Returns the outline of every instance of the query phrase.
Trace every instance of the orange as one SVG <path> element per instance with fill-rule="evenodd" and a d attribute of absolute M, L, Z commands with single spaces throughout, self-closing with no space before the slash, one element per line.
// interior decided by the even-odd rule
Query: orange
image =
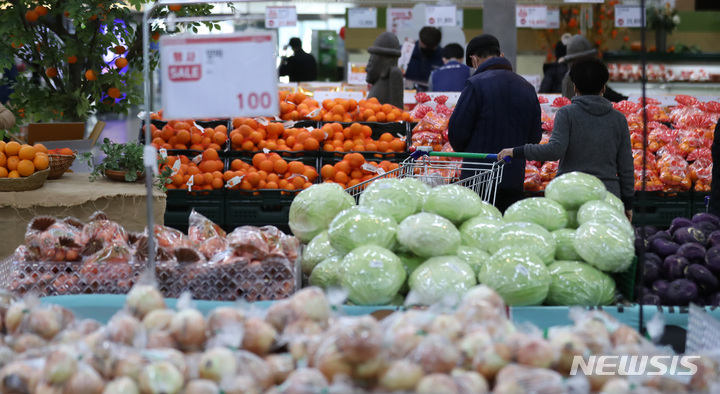
<path fill-rule="evenodd" d="M 216 178 L 214 178 L 211 184 L 213 189 L 222 189 L 224 184 L 222 179 Z"/>
<path fill-rule="evenodd" d="M 18 163 L 17 168 L 18 173 L 22 176 L 25 177 L 32 175 L 35 171 L 35 168 L 33 164 L 30 160 L 23 159 Z"/>
<path fill-rule="evenodd" d="M 307 179 L 308 181 L 313 182 L 316 180 L 317 176 L 318 175 L 316 170 L 315 169 L 311 167 L 307 167 L 303 174 Z"/>
<path fill-rule="evenodd" d="M 299 176 L 297 176 L 291 179 L 291 181 L 293 186 L 297 189 L 302 188 L 302 187 L 306 181 L 303 177 Z"/>
<path fill-rule="evenodd" d="M 17 142 L 15 141 L 11 141 L 6 144 L 5 148 L 5 152 L 7 156 L 17 156 L 22 146 Z"/>
<path fill-rule="evenodd" d="M 69 148 L 63 148 L 58 152 L 62 155 L 74 155 L 74 152 Z"/>
<path fill-rule="evenodd" d="M 311 151 L 318 150 L 319 148 L 319 143 L 317 139 L 313 138 L 309 138 L 303 143 L 304 150 Z"/>
<path fill-rule="evenodd" d="M 107 94 L 110 97 L 116 99 L 120 97 L 121 95 L 121 93 L 119 89 L 115 87 L 112 87 L 108 89 Z"/>
<path fill-rule="evenodd" d="M 338 172 L 342 172 L 346 174 L 350 174 L 351 168 L 348 160 L 342 160 L 334 165 L 335 171 Z"/>
<path fill-rule="evenodd" d="M 265 186 L 265 189 L 278 189 L 278 184 L 275 182 L 267 182 Z"/>
<path fill-rule="evenodd" d="M 2 167 L 0 167 L 0 178 L 7 178 L 8 176 L 8 172 L 6 168 Z"/>
<path fill-rule="evenodd" d="M 5 148 L 6 144 L 4 141 L 0 141 L 0 152 L 5 152 Z"/>
<path fill-rule="evenodd" d="M 267 131 L 268 135 L 277 137 L 283 133 L 284 129 L 283 125 L 280 123 L 270 123 L 267 127 Z"/>
<path fill-rule="evenodd" d="M 212 139 L 214 143 L 215 143 L 221 146 L 227 141 L 227 132 L 225 131 L 216 131 L 213 135 Z"/>
<path fill-rule="evenodd" d="M 127 66 L 128 64 L 128 62 L 126 58 L 120 57 L 116 59 L 114 63 L 117 68 L 120 69 L 121 69 Z"/>
<path fill-rule="evenodd" d="M 286 161 L 282 159 L 278 159 L 280 160 L 276 160 L 273 164 L 273 166 L 275 173 L 280 174 L 284 174 L 288 169 L 288 165 Z"/>
<path fill-rule="evenodd" d="M 261 181 L 260 176 L 257 172 L 253 172 L 253 173 L 248 174 L 245 179 L 249 182 L 252 187 L 257 187 Z"/>
<path fill-rule="evenodd" d="M 46 154 L 38 153 L 33 160 L 33 164 L 35 168 L 36 169 L 40 171 L 41 171 L 49 167 L 49 160 Z"/>
<path fill-rule="evenodd" d="M 287 166 L 287 171 L 291 174 L 302 174 L 305 170 L 305 166 L 302 162 L 298 161 L 291 161 Z"/>
<path fill-rule="evenodd" d="M 274 169 L 274 163 L 270 160 L 263 160 L 257 168 L 262 171 L 269 173 L 273 171 Z"/>
<path fill-rule="evenodd" d="M 114 52 L 119 55 L 121 55 L 125 53 L 126 52 L 126 48 L 123 46 L 122 46 L 119 45 L 114 47 Z"/>
<path fill-rule="evenodd" d="M 177 4 L 172 4 L 168 6 L 168 9 L 173 12 L 177 12 L 181 10 L 182 6 L 183 5 Z"/>
<path fill-rule="evenodd" d="M 191 140 L 191 135 L 189 131 L 185 130 L 181 130 L 179 131 L 178 131 L 176 136 L 177 138 L 177 142 L 181 144 L 188 144 Z"/>
<path fill-rule="evenodd" d="M 19 175 L 18 171 L 10 171 L 8 175 L 8 178 L 20 178 L 20 173 Z"/>
<path fill-rule="evenodd" d="M 406 148 L 406 142 L 402 141 L 399 139 L 395 139 L 390 143 L 390 147 L 393 151 L 400 152 L 404 152 Z"/>
<path fill-rule="evenodd" d="M 194 174 L 193 177 L 194 186 L 200 186 L 204 185 L 204 176 L 201 174 Z"/>
<path fill-rule="evenodd" d="M 53 67 L 50 67 L 46 69 L 45 74 L 50 78 L 52 78 L 57 77 L 58 73 L 57 69 Z"/>
<path fill-rule="evenodd" d="M 32 147 L 34 148 L 36 152 L 44 153 L 46 154 L 48 153 L 48 149 L 42 144 L 41 143 L 37 143 Z"/>
<path fill-rule="evenodd" d="M 206 149 L 203 153 L 203 160 L 218 160 L 219 156 L 217 150 L 213 149 Z"/>
<path fill-rule="evenodd" d="M 365 163 L 365 159 L 363 155 L 359 153 L 353 153 L 349 155 L 349 160 L 351 168 L 355 169 L 359 168 Z"/>
<path fill-rule="evenodd" d="M 342 172 L 337 172 L 334 178 L 334 180 L 335 182 L 344 184 L 347 183 L 350 179 L 346 173 Z"/>
<path fill-rule="evenodd" d="M 27 11 L 25 15 L 25 19 L 30 22 L 34 22 L 37 21 L 39 16 L 37 12 L 33 10 L 29 11 Z"/>
<path fill-rule="evenodd" d="M 95 81 L 97 78 L 97 73 L 93 70 L 87 70 L 85 73 L 85 78 L 90 81 Z"/>
<path fill-rule="evenodd" d="M 325 164 L 321 169 L 321 175 L 323 179 L 324 180 L 333 178 L 335 174 L 335 169 L 332 165 L 328 164 Z"/>
<path fill-rule="evenodd" d="M 31 146 L 27 145 L 23 145 L 20 150 L 18 154 L 19 158 L 23 160 L 33 160 L 35 156 L 36 152 L 34 148 Z"/>
<path fill-rule="evenodd" d="M 48 12 L 48 11 L 47 7 L 41 5 L 37 5 L 34 10 L 39 16 L 43 16 L 47 14 Z"/>
<path fill-rule="evenodd" d="M 7 161 L 7 159 L 4 153 L 2 152 L 0 152 L 0 167 L 4 167 L 6 165 Z"/>

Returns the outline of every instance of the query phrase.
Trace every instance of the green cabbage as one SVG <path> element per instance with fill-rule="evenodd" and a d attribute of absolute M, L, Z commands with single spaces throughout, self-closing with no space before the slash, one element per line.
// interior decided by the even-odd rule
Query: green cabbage
<path fill-rule="evenodd" d="M 340 264 L 339 273 L 341 284 L 348 292 L 348 299 L 353 303 L 359 305 L 382 305 L 391 302 L 404 282 L 407 276 L 400 259 L 388 249 L 374 245 L 367 245 L 358 247 L 346 255 Z"/>
<path fill-rule="evenodd" d="M 592 221 L 594 221 L 611 224 L 627 232 L 630 236 L 634 236 L 634 230 L 630 222 L 625 215 L 624 211 L 618 212 L 614 206 L 607 202 L 598 200 L 590 201 L 582 205 L 578 211 L 577 219 L 579 224 L 583 224 Z"/>
<path fill-rule="evenodd" d="M 377 245 L 386 248 L 390 248 L 394 245 L 396 237 L 397 223 L 392 217 L 378 212 L 368 207 L 364 207 L 356 206 L 343 211 L 334 218 L 329 226 L 328 233 L 331 246 L 342 254 L 346 254 L 359 246 L 370 245 Z"/>
<path fill-rule="evenodd" d="M 515 247 L 504 247 L 491 256 L 487 263 L 482 266 L 478 276 L 479 283 L 487 286 L 498 292 L 503 298 L 506 304 L 510 306 L 517 306 L 540 305 L 545 299 L 548 293 L 551 281 L 550 275 L 542 259 L 528 250 Z"/>
<path fill-rule="evenodd" d="M 293 200 L 290 207 L 288 224 L 293 234 L 303 243 L 308 243 L 318 234 L 324 230 L 327 230 L 330 223 L 336 215 L 342 211 L 355 205 L 355 201 L 339 184 L 326 183 L 314 185 L 300 192 Z"/>
<path fill-rule="evenodd" d="M 560 229 L 552 232 L 551 234 L 556 242 L 555 260 L 569 260 L 573 261 L 582 260 L 579 254 L 575 251 L 574 243 L 575 235 L 575 229 Z"/>
<path fill-rule="evenodd" d="M 545 227 L 548 231 L 552 231 L 566 227 L 568 219 L 566 211 L 560 203 L 545 197 L 533 197 L 520 200 L 508 207 L 503 217 L 506 222 L 530 222 Z"/>
<path fill-rule="evenodd" d="M 442 185 L 432 189 L 428 195 L 423 206 L 423 211 L 437 214 L 446 218 L 454 223 L 459 224 L 463 223 L 464 221 L 480 214 L 482 210 L 482 201 L 477 193 L 466 187 L 455 185 Z"/>
<path fill-rule="evenodd" d="M 559 176 L 550 181 L 545 188 L 545 197 L 549 198 L 558 202 L 567 210 L 576 210 L 586 202 L 594 200 L 603 200 L 607 194 L 606 189 L 602 181 L 595 176 L 580 172 L 571 172 Z"/>
<path fill-rule="evenodd" d="M 612 193 L 608 192 L 605 197 L 604 201 L 608 203 L 617 209 L 619 213 L 623 214 L 624 216 L 625 210 L 624 205 L 622 201 L 616 196 Z"/>
<path fill-rule="evenodd" d="M 549 305 L 574 306 L 592 306 L 609 305 L 615 298 L 615 281 L 608 275 L 583 262 L 573 261 L 556 261 L 548 267 L 551 278 L 551 283 L 546 302 Z"/>
<path fill-rule="evenodd" d="M 327 231 L 323 231 L 313 238 L 308 245 L 304 248 L 302 256 L 301 267 L 304 274 L 309 275 L 313 270 L 315 266 L 325 259 L 336 256 L 341 256 L 343 255 L 333 248 L 330 243 Z"/>
<path fill-rule="evenodd" d="M 392 216 L 398 223 L 406 217 L 416 212 L 418 205 L 418 201 L 419 197 L 416 193 L 407 183 L 395 178 L 377 180 L 371 183 L 362 193 L 359 200 L 359 205 L 374 208 L 377 212 Z"/>
<path fill-rule="evenodd" d="M 457 255 L 458 257 L 472 268 L 476 275 L 479 271 L 481 266 L 489 259 L 490 255 L 486 252 L 476 248 L 468 246 L 462 245 L 458 248 Z"/>
<path fill-rule="evenodd" d="M 431 213 L 419 213 L 410 216 L 401 222 L 397 231 L 397 239 L 400 244 L 416 255 L 422 257 L 429 257 L 455 254 L 460 243 L 460 233 L 454 225 L 448 220 L 441 216 Z"/>
<path fill-rule="evenodd" d="M 483 251 L 487 251 L 493 236 L 504 223 L 502 220 L 489 216 L 478 216 L 465 221 L 460 227 L 461 241 L 462 245 L 473 247 Z"/>
<path fill-rule="evenodd" d="M 488 251 L 491 255 L 495 253 L 503 247 L 510 246 L 527 250 L 535 254 L 548 264 L 554 261 L 556 248 L 556 244 L 550 232 L 541 226 L 533 223 L 521 222 L 503 224 L 493 235 L 489 244 Z"/>
<path fill-rule="evenodd" d="M 335 256 L 324 260 L 315 266 L 309 277 L 309 281 L 310 285 L 320 287 L 324 289 L 328 289 L 332 287 L 340 287 L 341 285 L 339 274 L 340 264 L 342 261 L 343 257 L 339 256 Z"/>
<path fill-rule="evenodd" d="M 455 256 L 439 256 L 428 259 L 410 275 L 409 281 L 409 285 L 413 295 L 411 300 L 421 304 L 428 305 L 436 302 L 447 296 L 455 296 L 460 297 L 465 294 L 468 290 L 477 284 L 475 274 L 472 268 Z"/>
<path fill-rule="evenodd" d="M 404 178 L 400 178 L 400 180 L 405 186 L 413 191 L 417 198 L 417 205 L 415 209 L 415 213 L 421 212 L 425 200 L 431 189 L 427 184 L 415 178 L 409 177 Z"/>
<path fill-rule="evenodd" d="M 631 264 L 635 254 L 634 241 L 634 237 L 621 228 L 611 224 L 595 221 L 591 221 L 581 225 L 576 231 L 574 243 L 575 249 L 582 259 L 596 268 L 605 272 L 621 272 L 626 270 Z"/>
<path fill-rule="evenodd" d="M 482 217 L 493 218 L 498 220 L 502 220 L 503 216 L 499 209 L 498 209 L 493 205 L 487 202 L 482 201 L 480 208 L 480 212 L 476 217 Z"/>

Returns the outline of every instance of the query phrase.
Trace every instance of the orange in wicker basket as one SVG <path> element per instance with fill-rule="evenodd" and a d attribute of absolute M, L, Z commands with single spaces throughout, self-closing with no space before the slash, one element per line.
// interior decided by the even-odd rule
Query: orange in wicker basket
<path fill-rule="evenodd" d="M 57 179 L 61 177 L 71 166 L 75 159 L 75 155 L 70 155 L 50 154 L 48 155 L 50 163 L 50 172 L 47 179 Z"/>

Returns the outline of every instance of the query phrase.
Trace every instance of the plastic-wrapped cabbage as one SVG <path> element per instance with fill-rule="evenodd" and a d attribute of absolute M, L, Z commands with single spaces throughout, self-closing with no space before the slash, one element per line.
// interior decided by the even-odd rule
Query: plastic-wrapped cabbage
<path fill-rule="evenodd" d="M 621 199 L 614 195 L 613 193 L 607 192 L 604 201 L 608 203 L 617 209 L 620 214 L 624 215 L 625 211 L 624 205 Z"/>
<path fill-rule="evenodd" d="M 521 222 L 503 224 L 492 237 L 488 247 L 488 252 L 492 255 L 502 248 L 508 246 L 524 249 L 532 252 L 542 259 L 545 264 L 549 264 L 554 261 L 555 256 L 556 244 L 550 232 L 541 226 L 533 223 Z"/>
<path fill-rule="evenodd" d="M 567 224 L 567 215 L 566 211 L 560 203 L 545 197 L 533 197 L 520 200 L 508 207 L 503 217 L 506 222 L 528 222 L 537 224 L 545 228 L 549 231 L 565 228 Z"/>
<path fill-rule="evenodd" d="M 342 254 L 346 254 L 359 246 L 370 245 L 377 245 L 386 248 L 391 248 L 395 242 L 397 227 L 397 222 L 390 216 L 377 212 L 373 208 L 356 206 L 348 209 L 337 215 L 332 221 L 329 226 L 328 233 L 331 246 Z"/>
<path fill-rule="evenodd" d="M 407 186 L 408 184 L 396 178 L 389 178 L 374 181 L 366 188 L 360 196 L 359 205 L 374 208 L 377 212 L 392 216 L 398 223 L 406 217 L 416 212 L 419 198 L 414 189 Z"/>
<path fill-rule="evenodd" d="M 498 220 L 502 220 L 503 216 L 501 212 L 493 205 L 487 202 L 482 201 L 480 208 L 481 212 L 475 217 L 482 217 L 493 218 Z"/>
<path fill-rule="evenodd" d="M 560 229 L 552 232 L 551 234 L 556 243 L 555 260 L 567 260 L 574 261 L 583 260 L 575 250 L 574 244 L 575 234 L 575 229 Z"/>
<path fill-rule="evenodd" d="M 461 297 L 471 288 L 477 284 L 476 276 L 472 268 L 455 256 L 439 256 L 428 259 L 410 275 L 409 282 L 410 289 L 414 294 L 411 301 L 427 305 L 431 304 L 440 300 L 447 296 L 456 296 Z"/>
<path fill-rule="evenodd" d="M 603 200 L 607 193 L 606 189 L 602 181 L 595 176 L 580 172 L 570 172 L 557 177 L 550 181 L 545 188 L 545 197 L 549 198 L 558 202 L 567 210 L 573 210 L 577 209 L 587 201 L 598 200 Z"/>
<path fill-rule="evenodd" d="M 615 292 L 615 281 L 608 275 L 583 262 L 573 261 L 557 261 L 547 267 L 551 277 L 551 282 L 546 304 L 550 305 L 571 306 L 593 306 L 608 305 L 614 300 Z"/>
<path fill-rule="evenodd" d="M 432 189 L 428 195 L 423 206 L 423 211 L 437 214 L 446 218 L 454 223 L 459 224 L 481 213 L 482 205 L 482 201 L 478 194 L 468 188 L 457 185 L 442 185 Z"/>
<path fill-rule="evenodd" d="M 304 248 L 302 256 L 301 267 L 304 274 L 308 275 L 313 271 L 314 267 L 324 260 L 331 257 L 338 256 L 342 257 L 342 254 L 333 248 L 330 243 L 327 231 L 323 231 L 313 238 L 308 245 Z"/>
<path fill-rule="evenodd" d="M 631 264 L 635 254 L 634 241 L 634 237 L 631 232 L 630 235 L 624 230 L 612 224 L 604 223 L 596 221 L 590 221 L 579 226 L 576 231 L 574 243 L 576 252 L 581 256 L 583 260 L 600 270 L 606 272 L 621 272 L 626 270 Z"/>
<path fill-rule="evenodd" d="M 340 264 L 342 261 L 343 257 L 339 256 L 331 257 L 322 261 L 314 267 L 309 277 L 309 281 L 310 285 L 319 287 L 326 289 L 333 287 L 340 287 L 341 285 L 339 274 Z"/>
<path fill-rule="evenodd" d="M 460 228 L 461 241 L 462 245 L 473 247 L 483 251 L 487 251 L 494 235 L 497 231 L 504 223 L 503 221 L 494 217 L 482 216 L 477 216 L 468 220 L 461 225 Z"/>
<path fill-rule="evenodd" d="M 578 211 L 577 220 L 580 225 L 592 221 L 596 221 L 615 225 L 627 232 L 630 236 L 634 235 L 634 230 L 630 222 L 624 214 L 624 212 L 618 212 L 614 206 L 607 202 L 598 200 L 590 201 L 582 205 Z"/>
<path fill-rule="evenodd" d="M 462 245 L 458 248 L 457 255 L 462 261 L 466 263 L 472 268 L 476 275 L 479 273 L 480 267 L 491 257 L 488 253 L 479 249 L 468 246 Z"/>
<path fill-rule="evenodd" d="M 482 266 L 478 278 L 479 283 L 487 286 L 498 292 L 503 298 L 506 304 L 510 306 L 517 306 L 540 305 L 545 299 L 548 293 L 551 280 L 550 275 L 543 261 L 535 254 L 527 250 L 514 247 L 505 247 L 493 254 L 486 264 Z"/>
<path fill-rule="evenodd" d="M 429 257 L 455 254 L 460 243 L 460 233 L 454 225 L 448 220 L 441 216 L 431 213 L 423 213 L 412 215 L 402 221 L 398 227 L 397 234 L 397 239 L 400 244 L 416 255 L 422 257 Z"/>
<path fill-rule="evenodd" d="M 346 255 L 340 264 L 339 273 L 341 284 L 348 292 L 348 299 L 353 303 L 359 305 L 381 305 L 389 303 L 396 295 L 406 279 L 407 275 L 399 257 L 387 249 L 374 245 L 367 245 L 358 247 Z"/>
<path fill-rule="evenodd" d="M 408 177 L 406 178 L 401 178 L 400 180 L 405 186 L 413 191 L 417 198 L 417 205 L 415 209 L 415 213 L 421 212 L 425 200 L 431 189 L 427 184 L 415 178 Z"/>
<path fill-rule="evenodd" d="M 293 199 L 289 213 L 289 226 L 294 235 L 303 243 L 308 243 L 319 233 L 327 229 L 329 224 L 338 213 L 355 205 L 355 201 L 339 184 L 326 183 L 314 185 L 302 191 Z"/>

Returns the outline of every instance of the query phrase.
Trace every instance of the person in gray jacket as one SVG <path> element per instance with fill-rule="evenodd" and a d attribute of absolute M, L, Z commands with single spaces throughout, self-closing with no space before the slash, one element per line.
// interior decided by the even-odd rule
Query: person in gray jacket
<path fill-rule="evenodd" d="M 626 215 L 631 221 L 634 193 L 634 171 L 630 137 L 626 116 L 613 108 L 612 103 L 603 97 L 609 75 L 607 67 L 598 59 L 591 56 L 576 60 L 571 66 L 570 75 L 575 87 L 571 105 L 563 106 L 556 114 L 552 134 L 547 144 L 542 145 L 534 144 L 502 149 L 498 154 L 499 160 L 507 156 L 539 161 L 550 161 L 559 160 L 557 175 L 577 171 L 593 175 L 599 178 L 610 192 L 622 200 Z"/>

